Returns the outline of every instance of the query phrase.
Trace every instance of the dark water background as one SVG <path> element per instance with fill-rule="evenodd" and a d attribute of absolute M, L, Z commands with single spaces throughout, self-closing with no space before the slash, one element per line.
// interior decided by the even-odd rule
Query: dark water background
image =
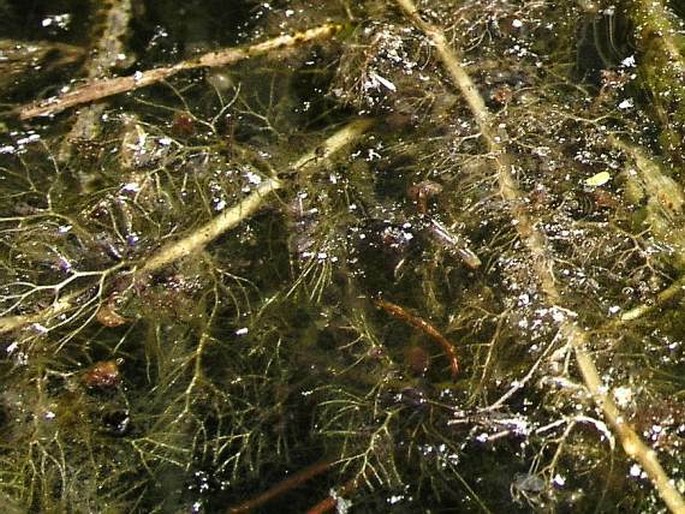
<path fill-rule="evenodd" d="M 650 91 L 621 62 L 646 51 L 635 40 L 626 2 L 586 12 L 570 1 L 555 6 L 532 2 L 437 2 L 423 7 L 432 21 L 453 20 L 448 33 L 464 52 L 478 89 L 508 134 L 526 207 L 548 239 L 565 306 L 548 306 L 537 291 L 533 262 L 515 233 L 509 205 L 502 201 L 473 118 L 414 28 L 384 2 L 149 2 L 136 5 L 126 45 L 134 59 L 116 75 L 170 64 L 228 46 L 249 44 L 331 20 L 346 25 L 339 38 L 224 69 L 193 71 L 141 91 L 109 99 L 101 133 L 63 162 L 56 157 L 74 112 L 19 123 L 12 110 L 17 105 L 56 94 L 72 77 L 82 76 L 79 60 L 53 67 L 50 57 L 4 85 L 4 107 L 0 161 L 3 309 L 15 316 L 40 312 L 55 300 L 52 290 L 34 294 L 10 309 L 14 292 L 28 285 L 61 283 L 81 271 L 104 271 L 101 288 L 86 275 L 56 294 L 75 293 L 74 318 L 55 317 L 3 335 L 0 496 L 16 512 L 228 512 L 318 462 L 328 463 L 306 480 L 254 510 L 261 512 L 307 512 L 335 490 L 351 502 L 350 512 L 660 512 L 662 505 L 643 472 L 627 459 L 586 392 L 557 332 L 558 317 L 574 309 L 582 327 L 594 336 L 592 350 L 608 384 L 624 394 L 627 419 L 659 451 L 674 479 L 683 484 L 683 323 L 679 300 L 634 325 L 620 325 L 615 314 L 651 301 L 683 272 L 678 238 L 650 231 L 647 193 L 629 193 L 634 165 L 607 141 L 610 131 L 645 147 L 681 184 L 679 150 L 669 153 Z M 0 38 L 86 46 L 98 32 L 98 1 L 0 2 Z M 188 236 L 275 173 L 288 182 L 275 201 L 200 251 L 136 283 L 130 273 L 166 243 Z M 362 118 L 374 120 L 370 132 L 310 175 L 298 178 L 289 165 L 345 124 Z M 444 349 L 427 335 L 426 323 L 446 333 L 460 357 L 456 377 Z M 614 71 L 627 85 L 607 87 L 606 70 Z M 588 180 L 609 170 L 607 186 L 588 186 Z M 103 306 L 127 321 L 108 326 Z M 416 186 L 436 186 L 437 197 L 421 197 Z M 119 363 L 111 385 L 101 363 Z M 383 300 L 404 307 L 405 316 L 394 316 Z M 19 143 L 37 133 L 40 144 Z M 630 99 L 631 110 L 616 107 Z"/>

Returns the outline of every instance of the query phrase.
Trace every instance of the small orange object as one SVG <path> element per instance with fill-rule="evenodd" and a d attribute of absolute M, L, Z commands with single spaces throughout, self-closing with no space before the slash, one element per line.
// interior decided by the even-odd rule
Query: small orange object
<path fill-rule="evenodd" d="M 120 384 L 121 380 L 119 366 L 122 362 L 122 359 L 115 359 L 117 360 L 100 361 L 93 364 L 83 375 L 83 381 L 87 388 L 106 390 L 115 388 Z"/>
<path fill-rule="evenodd" d="M 430 355 L 425 349 L 419 346 L 414 346 L 405 351 L 405 358 L 406 364 L 411 373 L 416 376 L 424 376 L 428 371 L 430 367 Z"/>
<path fill-rule="evenodd" d="M 112 301 L 110 301 L 101 305 L 96 314 L 96 318 L 98 322 L 107 327 L 116 327 L 124 324 L 128 322 L 128 320 L 119 314 L 115 309 Z"/>
<path fill-rule="evenodd" d="M 193 136 L 197 131 L 194 117 L 190 113 L 184 112 L 177 112 L 174 116 L 171 128 L 173 133 L 178 136 L 185 137 Z"/>

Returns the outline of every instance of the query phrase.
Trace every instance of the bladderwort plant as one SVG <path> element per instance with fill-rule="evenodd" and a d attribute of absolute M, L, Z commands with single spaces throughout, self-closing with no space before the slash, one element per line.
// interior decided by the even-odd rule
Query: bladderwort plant
<path fill-rule="evenodd" d="M 43 28 L 9 35 L 12 68 L 33 71 L 12 76 L 5 94 L 0 147 L 0 338 L 3 352 L 0 398 L 0 500 L 13 512 L 500 512 L 611 511 L 682 512 L 683 321 L 681 316 L 683 199 L 679 132 L 682 16 L 665 4 L 650 9 L 639 0 L 616 2 L 414 2 L 408 1 L 241 3 L 234 21 L 207 15 L 220 12 L 215 2 L 140 9 L 126 0 L 110 0 L 86 20 L 74 13 L 33 15 L 14 6 L 13 16 Z M 25 83 L 55 86 L 28 93 Z"/>

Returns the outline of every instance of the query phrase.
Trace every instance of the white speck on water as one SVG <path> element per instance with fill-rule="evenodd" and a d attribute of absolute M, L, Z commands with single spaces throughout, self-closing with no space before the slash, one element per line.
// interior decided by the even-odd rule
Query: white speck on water
<path fill-rule="evenodd" d="M 565 484 L 566 480 L 564 477 L 557 473 L 554 477 L 552 481 L 555 485 L 559 487 L 563 487 Z"/>
<path fill-rule="evenodd" d="M 381 159 L 381 155 L 373 149 L 369 149 L 368 151 L 368 155 L 367 160 Z"/>
<path fill-rule="evenodd" d="M 368 84 L 365 84 L 370 88 L 377 89 L 378 85 L 382 85 L 383 86 L 392 92 L 396 92 L 397 88 L 394 83 L 387 79 L 381 76 L 374 72 L 370 72 L 369 76 L 371 80 Z"/>
<path fill-rule="evenodd" d="M 338 492 L 333 489 L 330 489 L 329 494 L 331 498 L 335 501 L 336 509 L 336 514 L 346 514 L 350 511 L 348 510 L 353 506 L 353 502 L 344 498 L 338 494 Z"/>
<path fill-rule="evenodd" d="M 49 333 L 49 329 L 43 325 L 39 323 L 33 323 L 31 326 L 32 329 L 38 333 L 43 334 Z"/>
<path fill-rule="evenodd" d="M 555 322 L 560 323 L 566 319 L 566 313 L 561 310 L 561 309 L 554 307 L 551 310 L 551 312 L 552 318 Z"/>
<path fill-rule="evenodd" d="M 41 20 L 41 27 L 45 28 L 54 26 L 55 27 L 62 30 L 68 30 L 70 22 L 73 17 L 69 14 L 58 14 L 48 16 Z"/>
<path fill-rule="evenodd" d="M 389 504 L 393 505 L 400 502 L 404 500 L 404 496 L 402 495 L 391 495 L 387 500 Z"/>
<path fill-rule="evenodd" d="M 20 147 L 21 146 L 35 142 L 39 141 L 41 139 L 39 134 L 31 134 L 26 137 L 18 140 L 17 139 L 17 143 Z"/>
<path fill-rule="evenodd" d="M 633 398 L 633 392 L 631 388 L 625 386 L 621 386 L 613 389 L 613 395 L 615 400 L 617 404 L 620 408 L 627 408 L 630 404 Z"/>
<path fill-rule="evenodd" d="M 251 184 L 256 185 L 258 185 L 262 183 L 262 177 L 259 175 L 253 172 L 247 172 L 245 176 L 246 176 L 247 181 Z"/>
<path fill-rule="evenodd" d="M 135 182 L 131 182 L 129 183 L 123 185 L 125 186 L 122 186 L 122 191 L 125 192 L 131 192 L 135 193 L 140 191 L 141 190 L 141 186 L 139 183 Z"/>
<path fill-rule="evenodd" d="M 620 64 L 624 67 L 635 67 L 636 65 L 636 60 L 634 55 L 631 55 L 622 60 Z"/>

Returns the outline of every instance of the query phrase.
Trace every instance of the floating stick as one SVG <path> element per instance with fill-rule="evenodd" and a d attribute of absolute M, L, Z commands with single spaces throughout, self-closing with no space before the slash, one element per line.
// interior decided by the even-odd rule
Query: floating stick
<path fill-rule="evenodd" d="M 134 263 L 120 263 L 112 268 L 99 272 L 82 272 L 81 275 L 95 275 L 99 276 L 98 294 L 102 294 L 105 287 L 104 280 L 125 265 L 132 265 L 134 276 L 141 277 L 157 271 L 175 261 L 199 251 L 216 238 L 236 226 L 259 210 L 269 196 L 283 187 L 284 181 L 274 177 L 267 179 L 236 205 L 224 211 L 201 227 L 193 231 L 189 235 L 160 248 L 136 268 Z M 336 153 L 359 139 L 371 125 L 372 121 L 368 119 L 361 119 L 349 123 L 333 134 L 314 150 L 306 153 L 286 170 L 297 174 L 309 173 L 326 162 Z M 34 314 L 0 317 L 0 335 L 33 323 L 43 323 L 48 319 L 61 315 L 78 306 L 79 301 L 93 301 L 90 292 L 93 286 L 88 286 L 56 299 L 52 305 Z M 59 291 L 59 283 L 54 290 Z"/>
<path fill-rule="evenodd" d="M 88 103 L 118 94 L 134 90 L 154 84 L 183 71 L 207 67 L 216 67 L 234 64 L 243 60 L 271 52 L 320 39 L 331 37 L 340 31 L 342 26 L 338 24 L 326 24 L 295 34 L 281 36 L 243 48 L 233 48 L 207 53 L 199 57 L 184 61 L 169 67 L 163 67 L 137 72 L 130 76 L 104 79 L 87 83 L 61 95 L 27 105 L 19 109 L 18 114 L 21 121 L 40 116 L 53 115 L 74 106 Z"/>
<path fill-rule="evenodd" d="M 519 235 L 533 257 L 533 269 L 548 304 L 559 307 L 561 296 L 556 286 L 553 271 L 553 260 L 544 235 L 538 230 L 523 207 L 523 198 L 513 174 L 511 160 L 502 142 L 506 140 L 506 135 L 497 133 L 493 119 L 475 85 L 461 63 L 461 58 L 449 45 L 444 33 L 437 27 L 423 20 L 412 0 L 395 0 L 398 5 L 410 21 L 425 34 L 434 48 L 438 57 L 447 71 L 452 82 L 461 92 L 474 116 L 486 144 L 494 159 L 501 196 L 510 203 L 513 218 Z M 619 438 L 626 453 L 641 465 L 668 507 L 672 512 L 685 513 L 685 501 L 659 463 L 654 451 L 644 444 L 636 432 L 626 424 L 617 407 L 601 382 L 597 368 L 587 352 L 587 335 L 574 321 L 574 316 L 568 314 L 560 323 L 560 334 L 564 336 L 570 348 L 574 350 L 575 359 L 586 386 L 596 403 L 603 411 L 606 418 Z"/>

